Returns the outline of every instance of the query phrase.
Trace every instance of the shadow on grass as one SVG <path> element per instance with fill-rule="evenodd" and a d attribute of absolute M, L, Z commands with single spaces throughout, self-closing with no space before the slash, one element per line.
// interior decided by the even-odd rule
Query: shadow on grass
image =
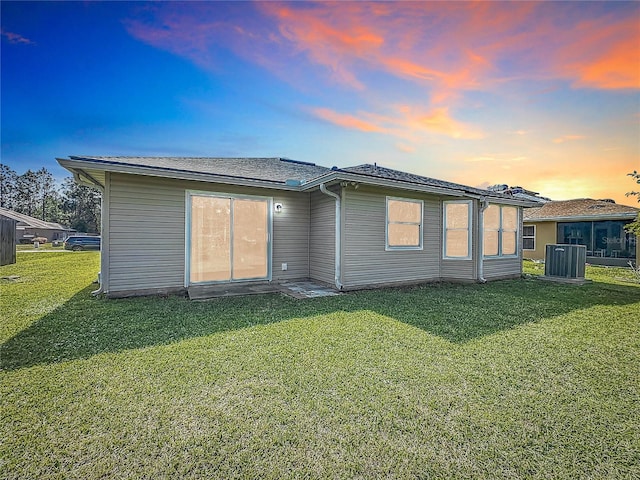
<path fill-rule="evenodd" d="M 373 311 L 413 326 L 454 343 L 461 343 L 520 325 L 597 305 L 622 305 L 640 302 L 640 288 L 598 283 L 578 287 L 523 279 L 476 285 L 430 284 L 416 287 L 363 291 L 337 296 L 303 300 L 297 300 L 278 294 L 220 298 L 205 302 L 194 302 L 178 297 L 149 297 L 112 300 L 90 297 L 91 285 L 72 297 L 62 306 L 39 320 L 3 344 L 0 352 L 1 368 L 8 370 L 69 360 L 87 358 L 95 354 L 167 344 L 186 339 L 296 318 L 302 318 L 340 311 L 353 312 L 365 310 Z"/>

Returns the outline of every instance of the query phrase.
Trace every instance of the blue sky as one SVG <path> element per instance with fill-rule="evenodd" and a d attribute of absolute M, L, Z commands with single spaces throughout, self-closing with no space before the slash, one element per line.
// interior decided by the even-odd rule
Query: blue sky
<path fill-rule="evenodd" d="M 45 166 L 60 178 L 66 175 L 54 159 L 71 155 L 264 156 L 283 156 L 333 167 L 375 162 L 385 166 L 475 186 L 504 183 L 526 187 L 556 199 L 583 197 L 613 198 L 622 203 L 632 203 L 623 194 L 634 186 L 625 174 L 640 167 L 640 4 L 636 2 L 491 3 L 244 2 L 2 2 L 1 7 L 1 144 L 2 161 L 18 172 Z"/>

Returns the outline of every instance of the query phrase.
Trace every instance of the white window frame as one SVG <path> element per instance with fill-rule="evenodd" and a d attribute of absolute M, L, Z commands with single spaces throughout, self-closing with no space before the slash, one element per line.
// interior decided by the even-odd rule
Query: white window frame
<path fill-rule="evenodd" d="M 522 234 L 523 241 L 522 239 L 523 250 L 529 250 L 527 251 L 535 250 L 536 246 L 536 225 L 523 225 L 523 236 Z M 524 248 L 524 240 L 527 239 L 532 239 L 533 241 L 533 248 L 529 249 Z M 533 235 L 524 235 L 524 228 L 528 228 L 529 227 L 533 228 Z"/>
<path fill-rule="evenodd" d="M 472 244 L 473 221 L 473 202 L 470 200 L 452 200 L 448 201 L 443 201 L 443 210 L 442 208 L 443 215 L 442 219 L 443 223 L 443 228 L 442 255 L 443 259 L 452 260 L 468 260 L 472 259 L 473 243 Z M 447 249 L 446 240 L 447 234 L 446 215 L 447 205 L 451 204 L 467 204 L 468 223 L 467 227 L 468 233 L 468 251 L 466 257 L 450 256 L 446 255 Z"/>
<path fill-rule="evenodd" d="M 519 247 L 519 237 L 518 233 L 520 222 L 520 210 L 516 207 L 512 205 L 494 204 L 489 205 L 499 207 L 499 227 L 497 231 L 498 233 L 498 253 L 495 255 L 485 255 L 483 251 L 484 258 L 514 258 L 518 257 Z M 515 242 L 515 252 L 512 254 L 503 254 L 502 250 L 503 246 L 503 235 L 504 231 L 503 226 L 503 208 L 516 208 L 516 219 Z M 484 237 L 483 239 L 483 250 L 485 246 Z M 483 226 L 483 235 L 485 230 L 484 225 Z"/>
<path fill-rule="evenodd" d="M 272 238 L 273 240 L 273 198 L 264 196 L 195 190 L 185 190 L 185 254 L 184 277 L 184 287 L 187 288 L 190 286 L 212 284 L 221 284 L 238 283 L 260 281 L 272 281 L 273 251 Z M 195 282 L 190 282 L 191 250 L 191 212 L 192 208 L 191 199 L 195 196 L 205 196 L 221 198 L 267 201 L 267 276 L 254 279 L 233 279 L 221 281 Z"/>
<path fill-rule="evenodd" d="M 423 200 L 408 198 L 387 196 L 385 204 L 385 250 L 390 251 L 423 250 L 423 237 L 424 215 L 424 204 Z M 419 245 L 403 246 L 389 245 L 389 226 L 391 224 L 419 225 Z M 414 222 L 390 222 L 389 217 L 389 201 L 399 201 L 420 204 L 420 221 L 418 224 Z"/>

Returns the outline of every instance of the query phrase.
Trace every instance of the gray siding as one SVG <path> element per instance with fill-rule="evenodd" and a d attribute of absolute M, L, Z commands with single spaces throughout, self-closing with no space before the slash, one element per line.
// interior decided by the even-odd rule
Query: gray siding
<path fill-rule="evenodd" d="M 439 199 L 434 196 L 411 192 L 377 189 L 361 186 L 357 190 L 350 186 L 343 190 L 344 217 L 343 222 L 344 237 L 343 266 L 343 282 L 345 289 L 381 284 L 438 280 L 440 275 L 439 266 L 441 247 L 441 209 Z M 423 200 L 423 250 L 386 251 L 386 226 L 386 195 L 391 196 Z"/>
<path fill-rule="evenodd" d="M 108 252 L 109 256 L 108 287 L 109 292 L 177 289 L 184 288 L 185 244 L 185 190 L 191 190 L 265 196 L 283 204 L 283 212 L 274 215 L 272 244 L 273 280 L 304 278 L 308 276 L 309 194 L 302 193 L 242 187 L 121 174 L 112 174 L 107 186 L 109 190 L 109 223 Z M 281 271 L 281 265 L 285 261 L 288 265 L 288 271 Z"/>
<path fill-rule="evenodd" d="M 309 277 L 313 279 L 328 283 L 333 284 L 335 279 L 335 200 L 331 197 L 315 189 L 310 195 L 310 228 L 309 251 Z"/>
<path fill-rule="evenodd" d="M 522 272 L 522 260 L 518 257 L 513 258 L 497 259 L 484 260 L 483 275 L 485 279 L 489 280 L 494 279 L 519 277 Z"/>
<path fill-rule="evenodd" d="M 272 191 L 274 203 L 283 203 L 282 212 L 273 214 L 273 272 L 272 281 L 282 281 L 296 279 L 303 279 L 309 277 L 309 193 L 304 193 L 277 191 Z M 282 263 L 287 263 L 288 271 L 282 271 Z"/>
<path fill-rule="evenodd" d="M 108 288 L 109 292 L 143 289 L 155 289 L 182 288 L 184 279 L 184 221 L 185 217 L 184 200 L 184 190 L 177 187 L 176 183 L 166 179 L 112 174 L 109 183 L 109 236 L 108 241 L 109 257 Z"/>

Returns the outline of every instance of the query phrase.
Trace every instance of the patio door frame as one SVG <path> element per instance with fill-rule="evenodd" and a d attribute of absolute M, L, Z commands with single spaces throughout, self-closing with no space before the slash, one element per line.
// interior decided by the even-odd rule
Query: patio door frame
<path fill-rule="evenodd" d="M 185 288 L 194 285 L 221 284 L 267 281 L 272 281 L 272 252 L 273 204 L 273 198 L 264 196 L 243 194 L 235 194 L 223 192 L 216 192 L 193 190 L 185 190 L 185 269 L 184 284 Z M 199 282 L 191 282 L 191 258 L 192 198 L 202 196 L 224 199 L 229 199 L 231 203 L 230 228 L 230 279 L 226 280 L 205 281 Z M 267 205 L 266 231 L 267 235 L 266 249 L 267 273 L 266 277 L 235 279 L 233 277 L 233 200 L 265 201 Z"/>

